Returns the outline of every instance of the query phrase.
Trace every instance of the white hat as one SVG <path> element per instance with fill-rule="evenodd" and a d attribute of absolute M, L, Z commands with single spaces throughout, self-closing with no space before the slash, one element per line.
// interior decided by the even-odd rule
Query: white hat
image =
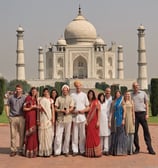
<path fill-rule="evenodd" d="M 70 89 L 68 85 L 64 84 L 62 87 L 62 91 L 65 87 L 66 88 L 69 90 Z"/>

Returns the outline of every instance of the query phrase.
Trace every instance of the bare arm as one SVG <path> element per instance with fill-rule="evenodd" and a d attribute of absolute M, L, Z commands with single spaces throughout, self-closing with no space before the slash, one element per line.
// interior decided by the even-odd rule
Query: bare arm
<path fill-rule="evenodd" d="M 89 111 L 90 109 L 89 105 L 88 107 L 87 105 L 83 110 L 79 110 L 79 113 L 83 114 Z"/>
<path fill-rule="evenodd" d="M 123 126 L 125 124 L 125 120 L 126 112 L 125 104 L 122 104 L 123 109 L 123 113 L 122 124 Z"/>
<path fill-rule="evenodd" d="M 145 103 L 146 109 L 146 119 L 150 118 L 149 117 L 149 112 L 148 101 L 146 99 Z"/>
<path fill-rule="evenodd" d="M 7 116 L 8 117 L 9 117 L 10 107 L 9 105 L 5 105 L 4 109 Z"/>

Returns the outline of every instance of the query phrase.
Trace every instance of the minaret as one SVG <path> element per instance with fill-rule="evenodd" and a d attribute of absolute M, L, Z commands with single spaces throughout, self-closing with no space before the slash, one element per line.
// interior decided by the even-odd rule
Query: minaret
<path fill-rule="evenodd" d="M 124 66 L 123 53 L 123 47 L 124 46 L 120 45 L 118 47 L 118 79 L 124 79 Z"/>
<path fill-rule="evenodd" d="M 140 89 L 148 89 L 147 74 L 147 67 L 146 54 L 145 39 L 145 32 L 144 34 L 145 29 L 143 25 L 142 25 L 137 29 L 138 31 L 138 82 L 140 86 Z"/>
<path fill-rule="evenodd" d="M 38 50 L 39 52 L 38 51 L 39 57 L 38 66 L 38 70 L 39 80 L 44 80 L 44 63 L 43 52 L 43 48 L 41 47 L 40 46 Z"/>
<path fill-rule="evenodd" d="M 17 58 L 16 69 L 16 79 L 19 80 L 25 80 L 25 69 L 24 54 L 24 50 L 23 35 L 24 37 L 23 33 L 24 31 L 22 27 L 20 25 L 17 30 L 17 52 L 16 50 L 17 54 Z"/>

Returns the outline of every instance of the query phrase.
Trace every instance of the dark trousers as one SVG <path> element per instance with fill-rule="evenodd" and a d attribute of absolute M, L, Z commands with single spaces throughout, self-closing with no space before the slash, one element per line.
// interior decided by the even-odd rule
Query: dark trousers
<path fill-rule="evenodd" d="M 134 143 L 137 151 L 138 149 L 138 152 L 140 148 L 139 143 L 138 131 L 139 125 L 140 123 L 142 126 L 144 135 L 144 139 L 146 143 L 148 151 L 152 151 L 153 149 L 151 143 L 151 138 L 149 130 L 147 121 L 145 117 L 146 117 L 146 112 L 144 111 L 140 112 L 135 112 L 135 130 L 134 139 Z"/>

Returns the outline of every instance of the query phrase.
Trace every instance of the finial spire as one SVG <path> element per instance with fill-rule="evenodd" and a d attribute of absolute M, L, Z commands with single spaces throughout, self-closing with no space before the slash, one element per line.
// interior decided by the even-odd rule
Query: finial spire
<path fill-rule="evenodd" d="M 81 8 L 79 3 L 79 8 L 78 15 L 81 15 Z"/>

